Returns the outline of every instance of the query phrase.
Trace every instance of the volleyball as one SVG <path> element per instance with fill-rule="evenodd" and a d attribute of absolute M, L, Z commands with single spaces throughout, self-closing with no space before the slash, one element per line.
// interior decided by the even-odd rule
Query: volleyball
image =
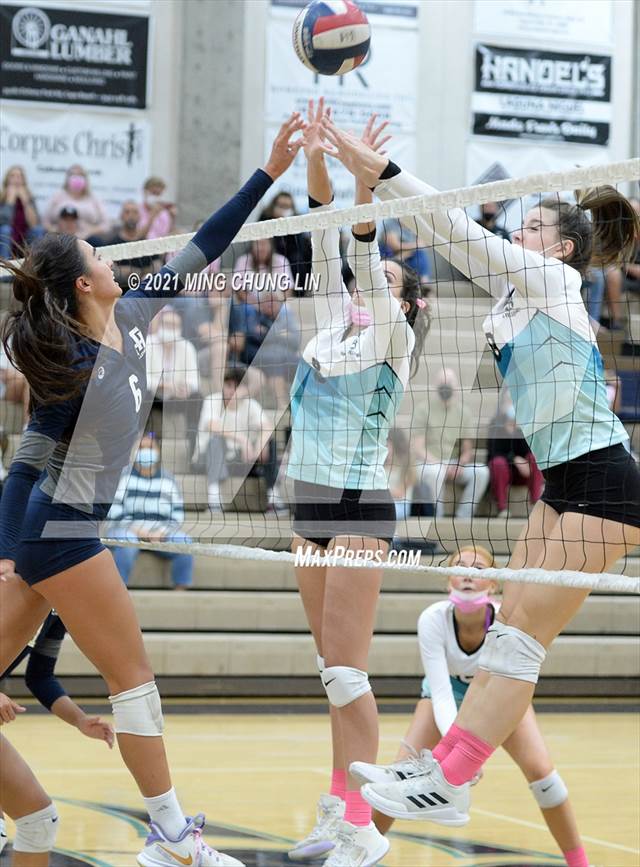
<path fill-rule="evenodd" d="M 315 0 L 301 11 L 295 21 L 293 29 L 293 43 L 297 56 L 306 67 L 319 74 L 326 75 L 342 75 L 358 67 L 365 59 L 369 50 L 371 34 L 369 22 L 363 11 L 352 0 Z"/>

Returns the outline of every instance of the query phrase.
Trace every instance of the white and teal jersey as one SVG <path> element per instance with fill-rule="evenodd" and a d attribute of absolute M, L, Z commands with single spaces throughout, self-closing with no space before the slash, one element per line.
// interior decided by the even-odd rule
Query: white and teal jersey
<path fill-rule="evenodd" d="M 316 318 L 314 335 L 305 347 L 291 390 L 292 433 L 286 473 L 291 478 L 341 489 L 383 490 L 389 486 L 384 465 L 387 454 L 387 438 L 409 377 L 411 353 L 414 345 L 414 335 L 397 301 L 390 292 L 381 264 L 377 243 L 353 240 L 349 252 L 349 261 L 359 291 L 372 318 L 371 326 L 343 339 L 350 324 L 350 296 L 342 281 L 338 229 L 312 232 L 313 269 L 319 280 L 319 291 L 313 300 Z"/>
<path fill-rule="evenodd" d="M 575 269 L 554 258 L 515 245 L 483 229 L 459 208 L 407 218 L 407 224 L 417 231 L 419 243 L 426 246 L 434 245 L 457 268 L 498 300 L 484 323 L 484 330 L 513 401 L 517 420 L 541 470 L 561 464 L 595 450 L 627 441 L 628 435 L 622 424 L 608 406 L 602 360 L 591 324 L 580 293 L 582 279 Z M 383 200 L 436 192 L 433 188 L 403 171 L 377 186 L 375 192 Z"/>

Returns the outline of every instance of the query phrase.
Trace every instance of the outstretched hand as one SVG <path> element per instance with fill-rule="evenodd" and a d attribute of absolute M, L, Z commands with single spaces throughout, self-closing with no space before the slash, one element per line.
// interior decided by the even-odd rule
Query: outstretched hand
<path fill-rule="evenodd" d="M 383 147 L 392 137 L 390 133 L 381 138 L 381 136 L 388 126 L 389 121 L 384 121 L 376 127 L 376 122 L 378 118 L 377 113 L 373 113 L 369 118 L 362 134 L 361 141 L 379 154 L 384 154 L 387 152 L 382 150 Z"/>
<path fill-rule="evenodd" d="M 305 155 L 308 160 L 324 153 L 322 145 L 325 143 L 325 134 L 323 126 L 323 118 L 331 119 L 331 108 L 325 108 L 324 98 L 320 97 L 316 106 L 312 98 L 308 101 L 308 107 L 307 122 L 304 130 L 303 139 L 303 144 Z"/>
<path fill-rule="evenodd" d="M 338 128 L 330 119 L 325 117 L 322 122 L 326 138 L 330 144 L 325 143 L 321 145 L 323 152 L 338 159 L 356 178 L 370 188 L 375 187 L 379 180 L 380 175 L 386 167 L 389 161 L 386 156 L 378 152 L 368 142 Z M 379 136 L 384 127 L 373 130 L 373 123 L 370 118 L 371 127 L 370 136 L 375 134 L 374 142 L 379 149 L 387 139 L 379 140 Z"/>
<path fill-rule="evenodd" d="M 303 143 L 302 137 L 294 140 L 293 135 L 305 127 L 305 123 L 299 112 L 294 112 L 282 125 L 273 143 L 271 154 L 264 167 L 264 171 L 275 181 L 290 167 Z"/>

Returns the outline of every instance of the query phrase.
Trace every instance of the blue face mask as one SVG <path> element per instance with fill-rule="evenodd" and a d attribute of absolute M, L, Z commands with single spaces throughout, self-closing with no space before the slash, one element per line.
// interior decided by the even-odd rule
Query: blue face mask
<path fill-rule="evenodd" d="M 156 450 L 150 447 L 144 447 L 139 449 L 136 456 L 136 463 L 141 466 L 147 468 L 154 466 L 158 460 L 158 456 Z"/>

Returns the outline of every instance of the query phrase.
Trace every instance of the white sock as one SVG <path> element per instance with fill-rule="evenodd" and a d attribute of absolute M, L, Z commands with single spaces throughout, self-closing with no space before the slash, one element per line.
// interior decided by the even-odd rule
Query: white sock
<path fill-rule="evenodd" d="M 180 835 L 186 826 L 186 818 L 179 804 L 174 788 L 171 788 L 168 792 L 162 795 L 144 799 L 147 810 L 152 821 L 157 824 L 169 839 L 175 841 Z"/>

